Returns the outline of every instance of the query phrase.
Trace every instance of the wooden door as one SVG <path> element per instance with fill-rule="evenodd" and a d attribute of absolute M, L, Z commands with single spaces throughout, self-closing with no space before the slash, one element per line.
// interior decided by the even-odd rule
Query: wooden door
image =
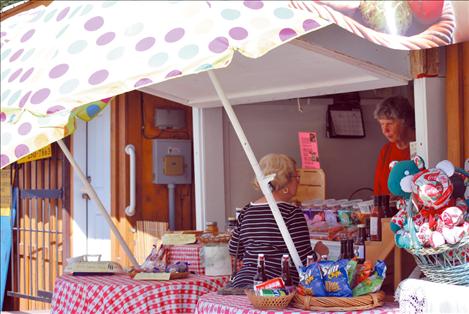
<path fill-rule="evenodd" d="M 151 221 L 168 222 L 168 191 L 167 186 L 152 183 L 153 179 L 152 165 L 153 161 L 152 152 L 153 139 L 192 139 L 192 109 L 186 106 L 137 91 L 133 91 L 116 97 L 111 106 L 111 199 L 112 215 L 115 222 L 131 250 L 135 250 L 136 226 L 137 221 Z M 176 230 L 193 229 L 195 225 L 195 208 L 193 184 L 176 185 L 175 197 L 176 223 Z M 185 128 L 178 130 L 160 130 L 154 126 L 154 112 L 160 108 L 176 108 L 184 110 L 186 119 Z M 127 144 L 133 144 L 136 152 L 136 214 L 132 217 L 126 216 L 124 210 L 129 203 L 129 159 L 123 150 Z M 129 265 L 129 262 L 114 236 L 111 236 L 112 246 L 112 258 L 124 265 Z"/>

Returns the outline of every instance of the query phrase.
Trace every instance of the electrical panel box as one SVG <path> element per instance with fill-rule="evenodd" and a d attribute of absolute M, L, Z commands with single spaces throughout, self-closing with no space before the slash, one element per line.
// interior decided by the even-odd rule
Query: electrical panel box
<path fill-rule="evenodd" d="M 191 140 L 165 139 L 157 139 L 153 141 L 153 183 L 158 184 L 191 184 L 192 172 L 192 144 Z"/>

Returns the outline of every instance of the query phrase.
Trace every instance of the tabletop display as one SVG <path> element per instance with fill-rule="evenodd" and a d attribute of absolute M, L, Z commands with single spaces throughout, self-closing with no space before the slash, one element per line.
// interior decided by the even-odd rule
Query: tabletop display
<path fill-rule="evenodd" d="M 214 314 L 218 313 L 229 314 L 275 314 L 279 313 L 290 314 L 299 314 L 314 313 L 312 312 L 303 310 L 297 308 L 289 307 L 281 311 L 275 310 L 258 310 L 253 307 L 246 296 L 240 296 L 232 295 L 228 296 L 224 295 L 219 295 L 216 293 L 208 293 L 200 298 L 196 308 L 195 313 L 200 314 Z M 355 311 L 339 312 L 342 313 L 346 313 L 351 314 L 355 313 L 368 314 L 399 314 L 399 305 L 396 303 L 385 303 L 384 306 L 369 310 L 361 311 Z M 333 312 L 320 312 L 322 313 L 331 313 Z M 319 312 L 313 312 L 316 313 L 321 313 Z"/>
<path fill-rule="evenodd" d="M 127 275 L 97 276 L 80 276 L 64 275 L 56 279 L 52 301 L 51 313 L 193 313 L 199 298 L 206 293 L 217 291 L 221 287 L 225 285 L 228 280 L 228 276 L 211 277 L 202 275 L 192 275 L 184 279 L 164 281 L 139 281 L 132 279 Z"/>

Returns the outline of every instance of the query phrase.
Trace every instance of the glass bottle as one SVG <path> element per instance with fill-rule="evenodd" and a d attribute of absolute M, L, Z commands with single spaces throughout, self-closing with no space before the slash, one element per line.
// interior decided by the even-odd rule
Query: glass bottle
<path fill-rule="evenodd" d="M 293 284 L 290 272 L 290 259 L 288 254 L 284 254 L 282 257 L 281 263 L 282 271 L 282 278 L 284 282 L 286 287 L 292 286 Z"/>
<path fill-rule="evenodd" d="M 253 285 L 255 286 L 267 280 L 266 278 L 265 271 L 265 258 L 264 254 L 258 254 L 257 271 L 253 279 Z"/>
<path fill-rule="evenodd" d="M 375 196 L 374 201 L 374 205 L 371 211 L 370 216 L 370 240 L 373 241 L 381 241 L 381 223 L 382 213 L 381 200 L 381 196 Z"/>
<path fill-rule="evenodd" d="M 342 259 L 346 258 L 346 252 L 347 244 L 347 240 L 345 239 L 341 239 L 340 242 L 340 251 L 339 260 Z"/>
<path fill-rule="evenodd" d="M 366 227 L 364 224 L 360 224 L 359 226 L 358 224 L 358 237 L 356 243 L 357 260 L 358 264 L 363 264 L 364 260 L 365 262 L 366 247 L 365 243 L 366 239 Z"/>
<path fill-rule="evenodd" d="M 382 209 L 383 215 L 385 218 L 392 217 L 392 215 L 390 211 L 390 196 L 388 195 L 382 195 L 381 198 L 381 204 L 380 204 Z"/>
<path fill-rule="evenodd" d="M 354 250 L 354 240 L 352 239 L 347 239 L 346 242 L 346 253 L 345 258 L 348 259 L 353 259 L 355 257 Z"/>

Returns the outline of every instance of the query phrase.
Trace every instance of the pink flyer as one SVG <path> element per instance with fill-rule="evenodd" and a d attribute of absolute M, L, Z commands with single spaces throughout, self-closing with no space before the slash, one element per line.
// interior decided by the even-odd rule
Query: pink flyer
<path fill-rule="evenodd" d="M 315 132 L 299 132 L 299 142 L 302 168 L 309 169 L 319 169 L 320 166 L 317 141 L 317 137 Z"/>

